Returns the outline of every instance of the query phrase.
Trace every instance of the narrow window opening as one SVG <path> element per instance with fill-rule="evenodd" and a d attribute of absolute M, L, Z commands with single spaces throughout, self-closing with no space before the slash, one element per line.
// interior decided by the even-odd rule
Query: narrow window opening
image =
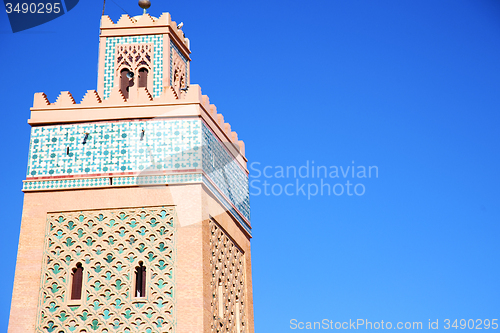
<path fill-rule="evenodd" d="M 69 147 L 66 147 L 66 155 L 69 155 L 70 149 Z"/>
<path fill-rule="evenodd" d="M 138 82 L 139 80 L 138 85 L 140 87 L 147 87 L 148 70 L 145 68 L 141 68 L 139 71 Z"/>
<path fill-rule="evenodd" d="M 83 273 L 83 268 L 81 263 L 78 263 L 74 269 L 73 267 L 72 279 L 71 300 L 80 300 L 81 298 L 82 289 Z"/>
<path fill-rule="evenodd" d="M 111 176 L 109 179 L 110 183 L 110 185 L 113 185 L 113 179 Z"/>
<path fill-rule="evenodd" d="M 125 68 L 121 70 L 120 75 L 120 89 L 125 98 L 128 99 L 129 97 L 129 87 L 133 85 L 133 73 L 129 71 L 131 70 Z"/>
<path fill-rule="evenodd" d="M 218 289 L 218 307 L 219 317 L 222 318 L 223 318 L 224 311 L 223 310 L 223 289 L 222 282 L 219 278 Z"/>
<path fill-rule="evenodd" d="M 240 302 L 238 296 L 236 296 L 236 304 L 235 308 L 236 314 L 236 333 L 240 333 L 241 331 L 241 325 L 240 308 Z"/>
<path fill-rule="evenodd" d="M 145 297 L 146 295 L 146 267 L 144 266 L 142 261 L 141 261 L 135 271 L 135 293 L 136 297 Z"/>

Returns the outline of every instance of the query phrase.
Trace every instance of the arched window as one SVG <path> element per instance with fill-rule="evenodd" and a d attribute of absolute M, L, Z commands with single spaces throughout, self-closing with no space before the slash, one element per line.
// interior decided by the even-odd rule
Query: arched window
<path fill-rule="evenodd" d="M 147 87 L 148 71 L 146 68 L 142 68 L 139 70 L 138 81 L 138 87 Z"/>
<path fill-rule="evenodd" d="M 72 278 L 71 299 L 72 300 L 80 300 L 81 298 L 82 290 L 83 272 L 83 268 L 81 263 L 78 263 L 75 268 L 73 268 Z"/>
<path fill-rule="evenodd" d="M 145 297 L 146 295 L 146 267 L 144 266 L 142 261 L 141 261 L 135 271 L 135 296 L 138 297 Z"/>
<path fill-rule="evenodd" d="M 128 70 L 130 69 L 125 68 L 121 70 L 120 75 L 120 89 L 125 98 L 128 99 L 129 95 L 129 87 L 133 85 L 133 73 Z"/>

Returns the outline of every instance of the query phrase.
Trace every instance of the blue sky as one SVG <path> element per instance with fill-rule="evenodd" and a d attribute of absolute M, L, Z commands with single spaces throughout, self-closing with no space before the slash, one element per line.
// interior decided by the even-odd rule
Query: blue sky
<path fill-rule="evenodd" d="M 292 332 L 289 321 L 344 321 L 364 319 L 374 322 L 424 322 L 439 320 L 439 329 L 444 332 L 444 319 L 500 319 L 500 241 L 499 147 L 500 139 L 500 2 L 491 0 L 415 1 L 211 1 L 170 2 L 155 0 L 149 12 L 156 16 L 167 10 L 177 22 L 184 21 L 184 31 L 192 44 L 191 83 L 199 84 L 245 143 L 250 166 L 261 171 L 264 167 L 316 165 L 333 166 L 378 166 L 378 178 L 323 178 L 328 184 L 363 183 L 364 195 L 271 195 L 252 195 L 252 265 L 256 332 Z M 23 199 L 20 182 L 25 178 L 30 128 L 27 124 L 34 92 L 44 91 L 53 103 L 61 90 L 69 90 L 78 101 L 88 89 L 96 89 L 99 22 L 103 3 L 82 1 L 72 10 L 54 21 L 13 35 L 5 13 L 0 13 L 1 62 L 4 66 L 4 76 L 0 83 L 3 123 L 0 139 L 3 158 L 1 184 L 3 240 L 0 245 L 4 264 L 0 293 L 0 330 L 7 330 Z M 253 169 L 250 180 L 258 187 L 265 180 L 277 190 L 298 179 L 254 177 L 259 173 Z M 114 0 L 133 16 L 141 13 L 135 1 Z M 110 0 L 105 11 L 115 22 L 123 12 Z M 320 184 L 321 178 L 299 178 L 299 183 Z"/>

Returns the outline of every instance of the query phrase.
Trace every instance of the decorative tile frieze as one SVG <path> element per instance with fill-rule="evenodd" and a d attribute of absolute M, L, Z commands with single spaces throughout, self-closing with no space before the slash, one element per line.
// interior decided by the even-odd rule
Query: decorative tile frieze
<path fill-rule="evenodd" d="M 203 125 L 203 170 L 213 182 L 239 211 L 250 221 L 250 208 L 249 197 L 248 176 L 238 164 L 236 160 L 226 149 L 222 144 L 209 129 L 206 125 Z"/>
<path fill-rule="evenodd" d="M 109 178 L 74 178 L 70 179 L 43 180 L 37 181 L 27 181 L 23 182 L 23 190 L 43 190 L 58 189 L 81 188 L 104 187 L 110 185 Z"/>
<path fill-rule="evenodd" d="M 218 196 L 230 203 L 227 208 L 231 210 L 236 209 L 248 222 L 250 218 L 248 175 L 224 145 L 200 119 L 177 119 L 171 120 L 127 121 L 84 123 L 33 127 L 31 132 L 30 151 L 28 161 L 27 180 L 23 186 L 24 191 L 36 190 L 136 185 L 202 182 L 201 174 L 196 172 L 202 170 L 219 192 Z M 125 173 L 138 174 L 139 178 L 135 176 L 121 176 Z M 154 172 L 165 175 L 151 176 Z M 56 179 L 59 175 L 65 179 Z"/>

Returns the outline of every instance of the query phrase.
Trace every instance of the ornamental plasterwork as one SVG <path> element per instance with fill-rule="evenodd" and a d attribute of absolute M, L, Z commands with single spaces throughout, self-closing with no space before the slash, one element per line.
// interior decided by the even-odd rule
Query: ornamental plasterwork
<path fill-rule="evenodd" d="M 211 256 L 210 263 L 212 275 L 211 277 L 212 299 L 211 304 L 213 319 L 211 330 L 214 333 L 242 333 L 247 332 L 246 327 L 245 306 L 246 308 L 245 293 L 244 254 L 232 240 L 228 236 L 224 230 L 215 221 L 210 221 L 210 240 Z"/>
<path fill-rule="evenodd" d="M 175 326 L 175 230 L 176 220 L 174 207 L 146 207 L 142 208 L 114 209 L 53 213 L 47 215 L 47 226 L 36 332 L 42 333 L 77 332 L 174 332 Z M 83 268 L 82 296 L 80 300 L 71 300 L 72 271 L 80 263 Z M 146 268 L 146 292 L 142 298 L 134 294 L 135 269 L 139 266 L 141 261 Z"/>
<path fill-rule="evenodd" d="M 181 89 L 186 88 L 187 70 L 187 66 L 185 60 L 181 57 L 179 53 L 171 50 L 172 54 L 172 66 L 171 71 L 172 79 L 171 77 L 172 86 L 177 97 L 179 98 L 181 93 Z"/>
<path fill-rule="evenodd" d="M 120 71 L 125 68 L 135 72 L 140 68 L 147 68 L 150 73 L 152 68 L 153 47 L 153 43 L 142 43 L 140 44 L 124 44 L 116 46 L 116 63 L 117 75 L 119 76 Z"/>

